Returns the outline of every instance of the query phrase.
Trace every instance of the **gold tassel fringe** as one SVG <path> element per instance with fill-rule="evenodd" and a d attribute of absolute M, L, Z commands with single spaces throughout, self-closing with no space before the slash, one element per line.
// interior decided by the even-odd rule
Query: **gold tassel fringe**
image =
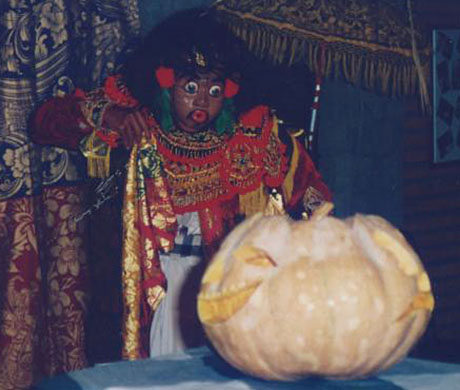
<path fill-rule="evenodd" d="M 248 193 L 243 195 L 239 195 L 239 204 L 241 213 L 248 217 L 263 211 L 265 210 L 267 204 L 268 196 L 265 192 L 262 184 L 258 188 Z"/>
<path fill-rule="evenodd" d="M 87 173 L 90 178 L 107 178 L 110 173 L 110 154 L 111 148 L 97 136 L 95 132 L 84 139 L 79 147 L 82 153 L 87 159 Z"/>
<path fill-rule="evenodd" d="M 269 60 L 276 64 L 285 63 L 291 65 L 298 62 L 305 62 L 310 70 L 315 73 L 320 71 L 327 77 L 333 75 L 336 79 L 341 75 L 349 82 L 363 86 L 367 89 L 374 90 L 393 96 L 413 95 L 419 92 L 424 106 L 429 102 L 427 83 L 429 76 L 429 68 L 430 48 L 424 50 L 424 63 L 421 59 L 418 51 L 395 48 L 385 51 L 385 48 L 377 48 L 375 44 L 362 43 L 360 47 L 356 47 L 351 43 L 347 43 L 347 39 L 338 37 L 327 37 L 321 38 L 286 23 L 279 23 L 272 21 L 258 20 L 256 16 L 248 14 L 239 14 L 223 8 L 224 20 L 234 32 L 238 36 L 248 44 L 248 48 L 260 58 Z M 318 60 L 320 41 L 326 42 L 324 69 L 318 69 Z"/>

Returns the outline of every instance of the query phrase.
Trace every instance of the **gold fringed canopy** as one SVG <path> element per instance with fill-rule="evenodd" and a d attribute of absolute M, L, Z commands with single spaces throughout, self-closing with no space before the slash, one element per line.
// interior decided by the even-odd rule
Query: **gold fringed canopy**
<path fill-rule="evenodd" d="M 346 80 L 373 90 L 398 96 L 418 93 L 425 94 L 430 68 L 431 46 L 428 33 L 417 29 L 411 29 L 408 14 L 381 1 L 359 0 L 221 0 L 214 4 L 221 18 L 235 33 L 247 43 L 250 50 L 260 57 L 268 59 L 277 64 L 285 63 L 290 65 L 294 63 L 303 62 L 316 74 L 320 73 L 327 77 L 342 75 Z M 320 66 L 320 50 L 324 60 Z"/>

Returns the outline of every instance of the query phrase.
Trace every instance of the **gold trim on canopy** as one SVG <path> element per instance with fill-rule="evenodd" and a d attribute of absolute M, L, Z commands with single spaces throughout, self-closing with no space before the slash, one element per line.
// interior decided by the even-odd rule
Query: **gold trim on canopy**
<path fill-rule="evenodd" d="M 259 57 L 268 59 L 277 64 L 285 63 L 289 64 L 305 62 L 311 71 L 327 76 L 343 76 L 347 81 L 361 85 L 368 89 L 396 96 L 427 92 L 419 85 L 426 84 L 430 73 L 431 45 L 428 34 L 421 30 L 410 29 L 409 15 L 380 1 L 353 0 L 223 0 L 213 3 L 224 23 L 228 25 L 233 32 L 247 43 L 250 50 Z M 415 39 L 420 61 L 418 68 L 414 60 L 413 36 Z M 322 55 L 325 60 L 321 63 L 318 58 Z M 423 75 L 421 81 L 418 77 L 419 73 Z"/>

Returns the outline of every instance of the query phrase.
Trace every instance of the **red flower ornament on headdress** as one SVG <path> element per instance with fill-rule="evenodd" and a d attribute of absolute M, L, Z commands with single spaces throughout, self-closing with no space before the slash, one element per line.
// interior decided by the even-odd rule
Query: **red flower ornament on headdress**
<path fill-rule="evenodd" d="M 172 68 L 160 66 L 160 67 L 155 70 L 155 75 L 158 82 L 161 88 L 166 89 L 172 88 L 175 82 L 175 78 L 174 71 Z"/>
<path fill-rule="evenodd" d="M 239 85 L 232 80 L 227 78 L 225 79 L 224 92 L 224 97 L 227 98 L 231 98 L 235 96 L 238 93 L 239 89 Z"/>

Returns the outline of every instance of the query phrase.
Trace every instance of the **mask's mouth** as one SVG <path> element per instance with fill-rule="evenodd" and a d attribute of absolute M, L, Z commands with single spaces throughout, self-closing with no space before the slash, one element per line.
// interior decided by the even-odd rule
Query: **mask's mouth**
<path fill-rule="evenodd" d="M 209 115 L 207 111 L 199 109 L 195 110 L 191 113 L 191 119 L 197 124 L 203 124 L 207 122 L 209 118 Z"/>

